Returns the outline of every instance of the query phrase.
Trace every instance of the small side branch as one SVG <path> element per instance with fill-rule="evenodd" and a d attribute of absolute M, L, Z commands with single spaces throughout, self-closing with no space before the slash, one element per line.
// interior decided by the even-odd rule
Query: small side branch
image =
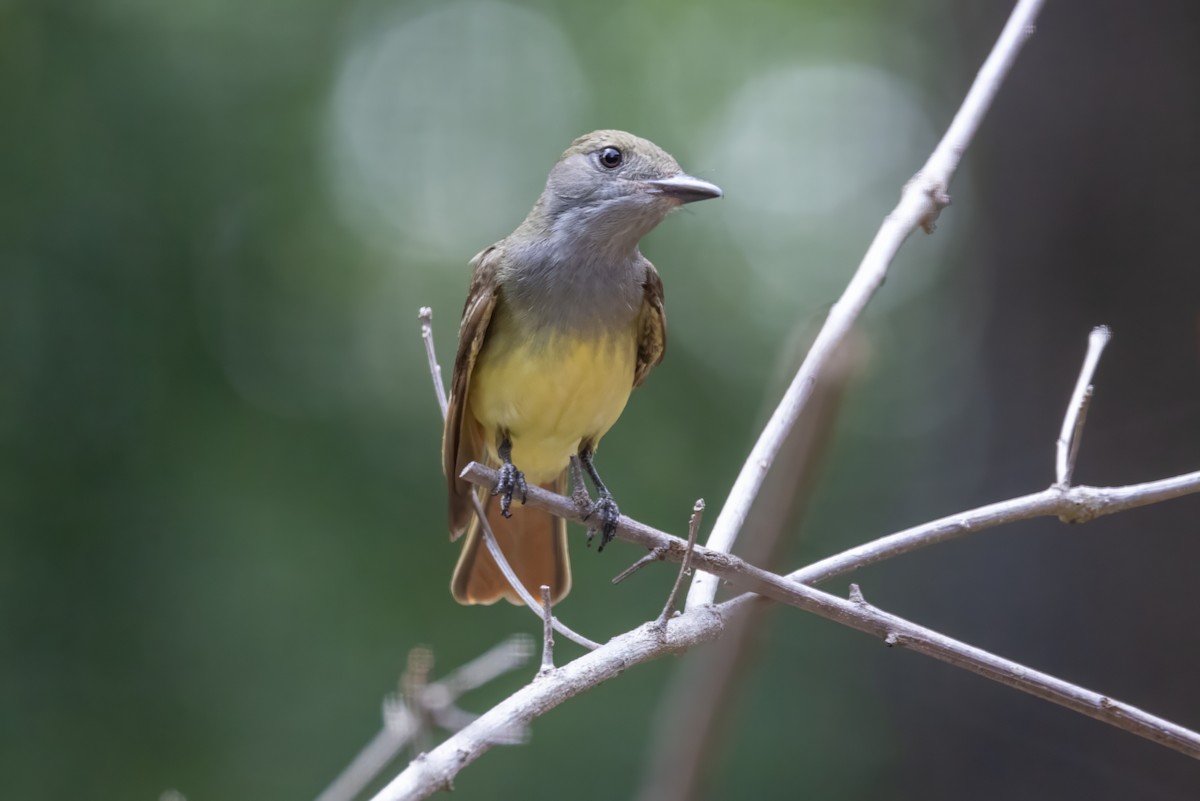
<path fill-rule="evenodd" d="M 1111 330 L 1106 326 L 1097 326 L 1090 334 L 1085 358 L 1065 414 L 1056 449 L 1056 486 L 1065 489 L 1069 487 L 1077 459 L 1083 428 L 1093 392 L 1092 380 L 1100 358 L 1111 337 Z"/>
<path fill-rule="evenodd" d="M 689 521 L 687 547 L 674 583 L 662 611 L 657 620 L 658 628 L 665 628 L 667 621 L 674 615 L 676 597 L 681 586 L 684 576 L 690 571 L 691 561 L 705 504 L 703 499 L 698 499 L 695 503 Z"/>
<path fill-rule="evenodd" d="M 553 616 L 551 610 L 550 586 L 546 585 L 540 585 L 540 592 L 542 604 L 544 625 L 543 630 L 543 648 L 540 674 L 548 673 L 554 669 L 553 649 L 554 645 L 553 634 Z"/>
<path fill-rule="evenodd" d="M 432 307 L 420 307 L 419 312 L 419 317 L 421 328 L 421 334 L 424 345 L 438 403 L 442 418 L 445 419 L 447 413 L 448 401 L 439 363 L 436 357 L 432 328 Z"/>
<path fill-rule="evenodd" d="M 615 585 L 620 583 L 634 574 L 650 563 L 663 560 L 668 549 L 665 547 L 655 547 L 628 567 L 622 571 L 611 580 L 611 583 Z"/>

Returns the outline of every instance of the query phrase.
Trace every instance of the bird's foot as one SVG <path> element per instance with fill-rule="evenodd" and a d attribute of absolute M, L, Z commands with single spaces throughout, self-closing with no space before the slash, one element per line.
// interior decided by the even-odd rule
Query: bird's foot
<path fill-rule="evenodd" d="M 593 537 L 599 529 L 601 536 L 601 541 L 597 552 L 601 552 L 604 548 L 614 537 L 620 515 L 619 508 L 610 494 L 604 493 L 592 504 L 590 510 L 584 519 L 589 520 L 596 516 L 600 525 L 598 530 L 595 526 L 588 527 L 587 540 L 589 548 Z"/>
<path fill-rule="evenodd" d="M 506 518 L 511 517 L 510 507 L 515 493 L 519 494 L 522 505 L 526 502 L 527 486 L 524 474 L 510 462 L 504 462 L 498 470 L 499 475 L 492 496 L 500 495 L 501 515 Z"/>

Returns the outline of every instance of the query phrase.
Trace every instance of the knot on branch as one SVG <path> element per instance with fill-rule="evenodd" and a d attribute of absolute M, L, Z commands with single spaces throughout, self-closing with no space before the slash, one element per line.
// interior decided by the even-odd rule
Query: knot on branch
<path fill-rule="evenodd" d="M 1111 499 L 1102 491 L 1094 487 L 1076 486 L 1070 489 L 1060 488 L 1061 494 L 1061 505 L 1058 517 L 1060 521 L 1070 524 L 1086 523 L 1106 513 L 1107 508 L 1111 505 Z"/>
<path fill-rule="evenodd" d="M 866 606 L 867 603 L 859 585 L 856 583 L 851 583 L 849 591 L 849 600 L 859 606 Z"/>
<path fill-rule="evenodd" d="M 703 604 L 670 618 L 661 626 L 658 621 L 649 621 L 640 627 L 670 654 L 676 656 L 681 655 L 700 642 L 709 640 L 709 634 L 715 640 L 722 636 L 726 623 L 726 616 L 718 604 Z M 697 639 L 696 635 L 701 632 L 705 633 L 701 639 Z M 704 616 L 705 620 L 696 620 L 700 616 Z"/>
<path fill-rule="evenodd" d="M 744 569 L 745 565 L 740 559 L 724 552 L 709 550 L 705 552 L 705 560 L 712 569 L 710 572 L 718 573 L 725 572 L 735 572 Z M 686 546 L 672 541 L 671 547 L 674 552 L 686 551 Z M 708 570 L 702 563 L 695 566 L 703 570 Z"/>
<path fill-rule="evenodd" d="M 920 217 L 918 222 L 922 230 L 927 234 L 932 234 L 936 228 L 936 222 L 942 210 L 951 204 L 951 198 L 948 191 L 948 184 L 943 178 L 929 176 L 923 171 L 915 176 L 905 188 L 904 192 L 917 191 L 928 201 L 927 209 Z"/>

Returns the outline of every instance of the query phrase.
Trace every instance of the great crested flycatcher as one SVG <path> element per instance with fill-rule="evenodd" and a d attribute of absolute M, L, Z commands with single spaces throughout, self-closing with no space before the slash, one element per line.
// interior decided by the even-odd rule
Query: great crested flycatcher
<path fill-rule="evenodd" d="M 451 540 L 468 534 L 450 584 L 453 597 L 462 604 L 490 604 L 501 598 L 520 603 L 483 543 L 469 493 L 479 492 L 500 547 L 525 587 L 537 598 L 539 585 L 549 585 L 554 602 L 566 595 L 571 583 L 564 521 L 538 509 L 510 507 L 514 493 L 524 500 L 526 481 L 562 493 L 570 460 L 577 458 L 592 479 L 598 496 L 589 513 L 601 523 L 601 549 L 614 535 L 619 509 L 592 464 L 595 447 L 620 415 L 632 391 L 662 358 L 666 339 L 662 283 L 653 265 L 638 251 L 639 240 L 681 204 L 722 196 L 716 185 L 684 174 L 675 159 L 651 142 L 622 131 L 601 130 L 576 139 L 551 170 L 544 191 L 522 224 L 510 235 L 473 258 L 471 283 L 462 318 L 443 440 L 443 467 L 449 484 L 449 525 Z M 457 476 L 472 459 L 499 467 L 500 479 L 491 498 Z"/>

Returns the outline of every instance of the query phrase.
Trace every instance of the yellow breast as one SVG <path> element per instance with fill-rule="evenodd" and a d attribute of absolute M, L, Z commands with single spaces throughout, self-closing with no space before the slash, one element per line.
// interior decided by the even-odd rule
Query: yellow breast
<path fill-rule="evenodd" d="M 513 446 L 512 461 L 532 483 L 545 483 L 560 475 L 585 438 L 597 443 L 621 414 L 631 392 L 636 361 L 636 330 L 633 325 L 597 338 L 568 333 L 531 336 L 510 319 L 494 319 L 486 342 L 477 359 L 468 393 L 470 411 L 487 432 L 488 459 L 496 461 L 496 432 L 508 431 Z"/>

